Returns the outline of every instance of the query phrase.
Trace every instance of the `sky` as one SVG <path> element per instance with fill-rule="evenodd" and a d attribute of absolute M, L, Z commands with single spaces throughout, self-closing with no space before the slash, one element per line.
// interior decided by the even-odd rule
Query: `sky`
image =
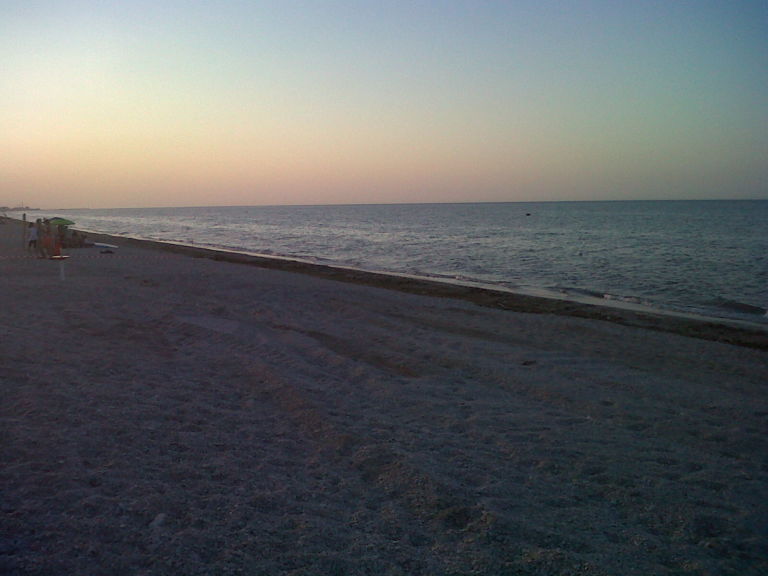
<path fill-rule="evenodd" d="M 366 203 L 749 198 L 768 198 L 768 0 L 467 0 L 275 0 L 141 0 L 0 0 L 0 205 L 53 208 Z"/>

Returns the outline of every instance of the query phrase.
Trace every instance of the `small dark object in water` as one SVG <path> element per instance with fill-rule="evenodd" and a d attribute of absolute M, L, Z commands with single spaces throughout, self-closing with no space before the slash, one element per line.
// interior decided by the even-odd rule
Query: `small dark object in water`
<path fill-rule="evenodd" d="M 115 253 L 111 250 L 108 249 L 100 251 L 100 254 L 111 254 Z"/>

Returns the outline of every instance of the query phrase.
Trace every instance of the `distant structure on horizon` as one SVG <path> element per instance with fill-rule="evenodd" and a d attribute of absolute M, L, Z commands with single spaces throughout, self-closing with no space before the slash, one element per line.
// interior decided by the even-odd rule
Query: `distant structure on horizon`
<path fill-rule="evenodd" d="M 38 211 L 41 209 L 39 208 L 34 208 L 26 206 L 19 206 L 11 208 L 11 207 L 4 206 L 0 206 L 0 211 Z"/>

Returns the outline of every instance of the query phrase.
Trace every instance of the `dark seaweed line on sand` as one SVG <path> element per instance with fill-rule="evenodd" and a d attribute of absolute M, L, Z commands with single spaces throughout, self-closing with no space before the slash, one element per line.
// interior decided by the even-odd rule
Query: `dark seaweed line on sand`
<path fill-rule="evenodd" d="M 637 327 L 756 349 L 768 350 L 768 331 L 706 320 L 634 311 L 563 300 L 498 291 L 492 289 L 449 284 L 434 280 L 396 276 L 381 273 L 332 267 L 327 265 L 239 253 L 187 245 L 103 234 L 89 233 L 89 239 L 163 251 L 194 257 L 304 274 L 327 279 L 422 295 L 459 299 L 487 307 L 518 312 L 538 314 L 551 314 L 606 321 L 628 326 Z"/>

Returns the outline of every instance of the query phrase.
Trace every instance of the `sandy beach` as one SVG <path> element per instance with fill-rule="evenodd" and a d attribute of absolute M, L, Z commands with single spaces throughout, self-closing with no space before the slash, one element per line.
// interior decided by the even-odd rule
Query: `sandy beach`
<path fill-rule="evenodd" d="M 110 239 L 121 247 L 107 254 L 95 247 L 69 250 L 65 263 L 35 258 L 23 249 L 19 222 L 0 223 L 0 450 L 0 573 L 12 575 L 562 575 L 763 575 L 768 571 L 768 334 L 764 330 L 546 300 L 132 240 Z"/>

